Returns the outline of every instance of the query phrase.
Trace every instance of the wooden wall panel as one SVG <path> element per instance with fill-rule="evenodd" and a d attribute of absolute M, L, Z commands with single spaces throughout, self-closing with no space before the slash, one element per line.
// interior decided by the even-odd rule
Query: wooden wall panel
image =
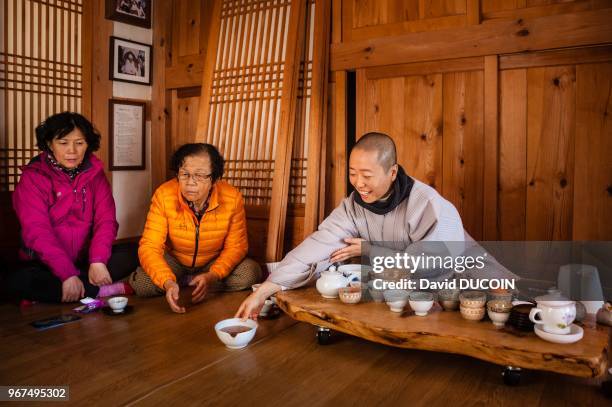
<path fill-rule="evenodd" d="M 466 72 L 425 74 L 367 80 L 368 72 L 358 73 L 357 82 L 357 138 L 369 131 L 380 131 L 390 135 L 395 141 L 398 152 L 398 161 L 411 176 L 434 187 L 456 205 L 462 215 L 466 229 L 476 238 L 481 238 L 483 231 L 483 156 L 484 152 L 483 103 L 483 70 Z M 420 66 L 435 71 L 441 68 L 428 65 Z"/>
<path fill-rule="evenodd" d="M 471 0 L 343 0 L 341 9 L 337 9 L 334 13 L 342 13 L 342 37 L 343 41 L 361 40 L 376 37 L 400 34 L 407 32 L 415 32 L 437 30 L 466 25 L 466 16 L 467 2 Z"/>
<path fill-rule="evenodd" d="M 499 158 L 499 237 L 505 240 L 556 240 L 572 238 L 573 162 L 575 80 L 574 67 L 560 66 L 501 71 Z M 438 188 L 460 211 L 466 228 L 475 238 L 483 236 L 483 179 L 484 175 L 483 94 L 483 71 L 464 72 L 367 80 L 364 72 L 358 85 L 358 97 L 366 99 L 366 103 L 358 102 L 362 110 L 359 136 L 368 131 L 382 131 L 391 135 L 397 143 L 399 161 L 411 175 Z M 443 126 L 440 120 L 444 111 Z"/>
<path fill-rule="evenodd" d="M 576 65 L 503 70 L 501 74 L 500 125 L 500 175 L 499 210 L 500 238 L 504 240 L 539 239 L 565 240 L 612 239 L 612 225 L 607 221 L 611 203 L 612 167 L 610 163 L 612 134 L 607 113 L 610 108 L 610 63 L 583 64 L 591 59 L 597 61 L 606 57 L 612 60 L 612 54 L 604 46 L 600 49 L 574 50 Z M 554 54 L 544 56 L 534 55 L 530 62 L 556 65 Z M 557 52 L 557 62 L 568 62 L 569 52 Z M 524 65 L 530 59 L 520 56 Z"/>
<path fill-rule="evenodd" d="M 397 22 L 415 20 L 419 18 L 419 5 L 417 1 L 405 0 L 355 0 L 353 7 L 353 28 L 388 24 Z"/>
<path fill-rule="evenodd" d="M 151 190 L 153 191 L 167 179 L 168 173 L 168 156 L 172 151 L 171 144 L 168 136 L 171 132 L 172 123 L 170 119 L 168 106 L 171 102 L 171 91 L 166 89 L 165 82 L 165 68 L 171 64 L 172 58 L 172 2 L 153 2 L 153 45 L 154 65 L 152 69 L 153 79 L 151 101 L 149 110 L 151 117 L 151 163 L 158 163 L 151 166 Z"/>
<path fill-rule="evenodd" d="M 100 63 L 100 61 L 109 61 L 109 38 L 113 32 L 113 22 L 104 18 L 105 12 L 105 2 L 102 0 L 92 0 L 92 10 L 93 14 L 92 19 L 93 23 L 92 50 L 92 60 L 93 62 L 91 84 L 91 101 L 92 107 L 90 119 L 101 135 L 109 135 L 109 120 L 108 101 L 113 95 L 112 83 L 109 79 L 108 70 L 108 64 L 104 63 Z M 100 149 L 95 153 L 104 163 L 107 178 L 112 182 L 112 173 L 108 171 L 108 142 L 100 142 Z"/>
<path fill-rule="evenodd" d="M 381 131 L 391 136 L 396 143 L 399 162 L 409 174 L 441 191 L 442 183 L 442 77 L 441 74 L 402 77 L 367 81 L 366 97 L 369 103 L 365 104 L 365 115 L 363 124 L 357 138 L 370 131 Z"/>
<path fill-rule="evenodd" d="M 432 18 L 456 15 L 466 14 L 466 0 L 433 0 L 429 1 L 424 1 L 424 18 Z"/>
<path fill-rule="evenodd" d="M 464 14 L 466 13 L 466 0 L 429 0 L 425 1 L 405 0 L 355 0 L 352 4 L 352 28 L 358 28 L 370 26 L 382 25 L 425 19 Z"/>
<path fill-rule="evenodd" d="M 461 20 L 458 25 L 447 25 L 441 20 L 456 18 L 452 16 L 434 20 L 423 20 L 432 23 L 416 29 L 402 25 L 391 29 L 386 25 L 351 30 L 345 27 L 348 22 L 343 21 L 343 42 L 331 46 L 331 70 L 349 70 L 370 67 L 446 59 L 492 55 L 558 48 L 586 46 L 597 44 L 604 44 L 612 42 L 612 7 L 601 10 L 593 10 L 576 13 L 566 13 L 558 15 L 543 10 L 541 14 L 527 15 L 512 15 L 481 24 L 467 24 L 464 16 L 460 16 Z"/>
<path fill-rule="evenodd" d="M 604 64 L 579 65 L 576 69 L 576 127 L 575 150 L 576 157 L 574 179 L 573 236 L 574 240 L 612 240 L 612 97 L 612 61 Z"/>
<path fill-rule="evenodd" d="M 366 132 L 366 127 L 369 123 L 366 119 L 366 112 L 367 108 L 370 103 L 369 99 L 369 95 L 374 94 L 375 86 L 375 81 L 367 81 L 366 70 L 364 69 L 358 69 L 355 73 L 356 87 L 355 92 L 356 96 L 355 107 L 355 131 L 357 137 Z"/>
<path fill-rule="evenodd" d="M 168 0 L 166 6 L 172 10 L 164 18 L 171 20 L 171 37 L 170 44 L 171 50 L 165 71 L 165 87 L 170 89 L 200 86 L 204 60 L 208 43 L 208 36 L 211 26 L 211 19 L 214 9 L 214 1 L 184 0 Z"/>
<path fill-rule="evenodd" d="M 500 104 L 499 151 L 499 197 L 498 210 L 499 240 L 524 240 L 526 223 L 526 179 L 527 137 L 526 120 L 527 110 L 527 69 L 522 69 L 501 71 L 500 76 Z"/>
<path fill-rule="evenodd" d="M 484 105 L 483 118 L 484 131 L 483 162 L 483 231 L 482 239 L 486 240 L 498 240 L 498 190 L 499 170 L 498 165 L 499 145 L 499 58 L 496 54 L 484 57 L 484 90 L 483 101 Z"/>
<path fill-rule="evenodd" d="M 476 71 L 445 74 L 443 98 L 444 110 L 443 175 L 443 196 L 455 205 L 461 215 L 465 229 L 476 239 L 481 239 L 483 234 L 482 226 L 483 222 L 483 168 L 484 142 L 483 119 L 483 72 Z"/>
<path fill-rule="evenodd" d="M 172 116 L 175 127 L 173 130 L 173 136 L 171 140 L 171 150 L 174 151 L 183 144 L 196 142 L 196 133 L 200 98 L 199 91 L 196 95 L 191 92 L 178 92 L 174 91 L 172 103 L 173 109 Z"/>
<path fill-rule="evenodd" d="M 586 0 L 525 0 L 525 5 L 526 7 L 530 7 L 546 5 L 565 3 L 579 2 L 582 1 L 584 2 Z"/>
<path fill-rule="evenodd" d="M 398 149 L 398 154 L 401 158 L 401 163 L 408 172 L 416 178 L 440 191 L 442 190 L 442 92 L 443 85 L 441 73 L 432 75 L 410 76 L 405 78 L 404 90 L 405 94 L 405 102 L 402 114 L 405 119 L 404 124 L 403 141 Z"/>
<path fill-rule="evenodd" d="M 199 53 L 200 47 L 199 41 L 192 40 L 199 38 L 201 23 L 201 0 L 181 0 L 175 1 L 174 14 L 174 22 L 173 26 L 174 30 L 173 37 L 176 38 L 173 54 L 175 57 L 179 57 L 191 55 Z"/>
<path fill-rule="evenodd" d="M 347 195 L 347 169 L 348 152 L 346 151 L 347 143 L 347 125 L 346 121 L 347 107 L 347 73 L 343 71 L 338 71 L 331 75 L 333 81 L 329 84 L 328 91 L 329 103 L 327 148 L 326 195 L 325 215 L 329 214 Z"/>
<path fill-rule="evenodd" d="M 334 42 L 350 42 L 411 33 L 444 30 L 480 24 L 482 20 L 495 19 L 515 20 L 566 14 L 612 7 L 610 0 L 341 0 L 341 7 L 335 7 L 334 20 L 342 25 L 342 41 Z M 500 35 L 508 31 L 500 27 L 493 36 Z M 537 28 L 530 28 L 531 32 Z M 398 44 L 400 50 L 403 47 Z"/>
<path fill-rule="evenodd" d="M 526 0 L 481 0 L 481 10 L 484 12 L 496 11 L 517 9 L 524 8 L 526 4 Z"/>
<path fill-rule="evenodd" d="M 514 19 L 577 13 L 584 11 L 604 9 L 612 7 L 610 0 L 537 0 L 533 1 L 525 0 L 481 0 L 481 11 L 484 20 L 493 19 Z"/>
<path fill-rule="evenodd" d="M 590 0 L 480 0 L 481 4 L 481 11 L 486 15 L 489 13 L 504 12 L 513 11 L 518 12 L 522 12 L 529 8 L 538 8 L 542 9 L 543 6 L 556 6 L 543 8 L 549 12 L 549 13 L 575 11 L 579 10 L 590 9 L 594 6 L 599 6 L 594 2 Z M 507 15 L 509 14 L 498 14 L 497 17 Z M 560 5 L 563 7 L 559 7 L 556 5 Z"/>
<path fill-rule="evenodd" d="M 398 78 L 392 78 L 369 82 L 367 97 L 368 102 L 365 106 L 365 118 L 363 132 L 356 134 L 357 140 L 365 133 L 372 131 L 381 131 L 386 133 L 393 137 L 396 142 L 403 140 L 404 124 L 403 106 L 405 101 L 404 78 L 400 77 Z M 399 150 L 397 155 L 402 156 Z"/>
<path fill-rule="evenodd" d="M 573 188 L 575 120 L 575 66 L 553 67 L 530 68 L 527 73 L 527 183 L 526 236 L 527 240 L 572 240 Z"/>

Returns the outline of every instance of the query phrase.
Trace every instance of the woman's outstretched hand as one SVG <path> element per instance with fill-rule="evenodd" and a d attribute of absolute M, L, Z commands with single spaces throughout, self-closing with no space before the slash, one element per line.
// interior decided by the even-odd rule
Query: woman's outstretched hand
<path fill-rule="evenodd" d="M 178 305 L 179 293 L 179 287 L 176 282 L 171 280 L 167 280 L 164 284 L 164 288 L 166 291 L 166 300 L 172 310 L 177 313 L 185 313 L 185 308 Z"/>
<path fill-rule="evenodd" d="M 243 301 L 235 315 L 235 318 L 240 318 L 244 320 L 249 319 L 257 320 L 259 313 L 263 306 L 266 299 L 275 293 L 281 290 L 281 286 L 271 282 L 264 282 L 260 287 Z"/>

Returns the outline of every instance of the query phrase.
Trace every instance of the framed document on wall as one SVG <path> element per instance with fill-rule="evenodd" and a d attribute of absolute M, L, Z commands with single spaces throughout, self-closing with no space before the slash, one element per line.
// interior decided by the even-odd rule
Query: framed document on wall
<path fill-rule="evenodd" d="M 109 171 L 134 170 L 145 170 L 145 138 L 146 102 L 142 101 L 110 99 L 109 104 Z"/>

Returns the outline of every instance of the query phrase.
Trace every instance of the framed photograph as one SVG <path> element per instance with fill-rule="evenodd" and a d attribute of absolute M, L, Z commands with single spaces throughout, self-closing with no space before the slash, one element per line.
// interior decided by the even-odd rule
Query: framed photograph
<path fill-rule="evenodd" d="M 146 102 L 144 101 L 109 99 L 109 171 L 134 170 L 145 170 L 145 139 Z"/>
<path fill-rule="evenodd" d="M 109 76 L 111 80 L 121 81 L 147 85 L 151 85 L 152 53 L 152 46 L 147 44 L 132 41 L 115 37 L 110 37 L 110 57 Z"/>
<path fill-rule="evenodd" d="M 151 4 L 153 0 L 105 0 L 106 11 L 105 15 L 107 19 L 121 22 L 146 28 L 151 28 Z"/>

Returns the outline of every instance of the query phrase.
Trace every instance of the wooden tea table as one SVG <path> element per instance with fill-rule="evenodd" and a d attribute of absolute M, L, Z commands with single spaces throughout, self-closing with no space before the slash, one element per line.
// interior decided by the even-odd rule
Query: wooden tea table
<path fill-rule="evenodd" d="M 598 377 L 606 373 L 609 328 L 596 324 L 594 320 L 583 321 L 584 335 L 583 339 L 573 344 L 557 344 L 544 341 L 531 332 L 526 333 L 507 328 L 498 331 L 488 319 L 478 322 L 464 320 L 459 311 L 453 312 L 443 311 L 437 303 L 426 317 L 415 316 L 408 304 L 403 314 L 392 313 L 385 303 L 363 302 L 354 305 L 341 303 L 339 299 L 324 299 L 314 287 L 277 293 L 277 303 L 288 315 L 297 320 L 349 334 L 368 340 L 395 347 L 461 354 L 504 366 L 541 370 L 582 377 Z"/>

